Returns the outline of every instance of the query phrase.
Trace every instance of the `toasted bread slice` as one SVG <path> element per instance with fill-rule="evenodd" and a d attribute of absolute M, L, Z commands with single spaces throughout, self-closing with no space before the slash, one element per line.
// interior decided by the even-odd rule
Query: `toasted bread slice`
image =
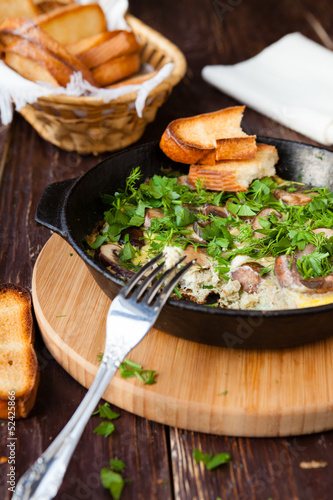
<path fill-rule="evenodd" d="M 39 10 L 33 2 L 32 0 L 0 0 L 0 23 L 6 19 L 14 17 L 25 17 L 31 19 L 35 17 L 39 14 Z"/>
<path fill-rule="evenodd" d="M 39 16 L 35 20 L 40 27 L 60 43 L 66 45 L 81 39 L 89 37 L 103 32 L 107 29 L 105 16 L 101 7 L 97 3 L 87 4 L 88 5 L 72 4 Z"/>
<path fill-rule="evenodd" d="M 91 73 L 84 64 L 70 53 L 58 42 L 45 32 L 37 25 L 32 21 L 20 18 L 17 18 L 4 22 L 0 29 L 0 41 L 4 35 L 6 36 L 13 36 L 16 41 L 6 47 L 5 54 L 5 62 L 23 76 L 34 81 L 46 81 L 54 84 L 53 78 L 61 86 L 66 86 L 73 72 L 77 71 L 82 73 L 83 78 L 93 85 L 98 86 Z M 34 77 L 34 70 L 38 73 Z"/>
<path fill-rule="evenodd" d="M 34 405 L 38 386 L 37 358 L 33 348 L 33 326 L 30 294 L 23 288 L 18 285 L 4 284 L 0 286 L 0 418 L 6 418 L 13 415 L 15 418 L 26 417 Z M 8 415 L 10 409 L 12 413 Z"/>
<path fill-rule="evenodd" d="M 20 17 L 14 17 L 16 18 L 11 18 L 4 21 L 0 26 L 0 42 L 6 46 L 11 44 L 17 41 L 25 35 L 32 28 L 36 26 L 32 20 L 26 18 Z"/>
<path fill-rule="evenodd" d="M 105 88 L 111 89 L 112 88 L 117 88 L 121 86 L 128 85 L 134 85 L 141 84 L 157 75 L 158 71 L 150 71 L 152 72 L 140 73 L 134 74 L 134 75 L 122 80 L 118 83 L 107 86 Z"/>
<path fill-rule="evenodd" d="M 79 52 L 71 52 L 78 58 L 90 69 L 97 67 L 116 57 L 127 54 L 140 51 L 140 46 L 133 32 L 131 32 L 124 30 L 116 30 L 111 32 L 107 32 L 109 36 L 104 35 L 104 40 L 100 41 L 97 41 L 96 37 L 92 37 L 91 42 L 91 47 Z M 71 51 L 68 45 L 67 48 Z"/>
<path fill-rule="evenodd" d="M 188 164 L 197 163 L 207 164 L 211 165 L 222 160 L 236 160 L 254 158 L 256 151 L 256 136 L 249 136 L 242 130 L 240 125 L 244 111 L 245 106 L 236 106 L 209 113 L 203 114 L 187 118 L 182 118 L 172 121 L 168 126 L 162 136 L 160 143 L 160 147 L 168 157 L 175 161 Z"/>
<path fill-rule="evenodd" d="M 82 53 L 89 50 L 94 47 L 112 38 L 116 35 L 116 31 L 104 31 L 104 32 L 85 38 L 79 40 L 72 43 L 66 45 L 66 49 L 76 57 Z"/>
<path fill-rule="evenodd" d="M 121 80 L 139 71 L 140 65 L 140 57 L 138 53 L 130 54 L 118 57 L 112 59 L 92 70 L 93 77 L 101 87 L 104 87 L 111 84 Z"/>
<path fill-rule="evenodd" d="M 255 159 L 243 160 L 223 161 L 213 165 L 202 165 L 198 164 L 190 166 L 188 180 L 190 185 L 195 186 L 196 180 L 199 179 L 203 182 L 203 187 L 210 190 L 221 191 L 246 191 L 253 180 L 269 176 L 275 175 L 275 165 L 278 160 L 278 153 L 274 146 L 263 144 L 258 144 Z"/>
<path fill-rule="evenodd" d="M 39 12 L 40 14 L 45 13 L 56 10 L 56 9 L 64 7 L 66 5 L 73 4 L 75 0 L 35 0 L 35 4 L 38 6 Z"/>
<path fill-rule="evenodd" d="M 54 75 L 54 68 L 52 68 L 52 72 L 39 60 L 37 61 L 32 59 L 29 53 L 29 57 L 28 57 L 19 52 L 21 47 L 16 47 L 11 51 L 6 51 L 4 60 L 7 65 L 22 76 L 22 77 L 35 82 L 46 82 L 50 83 L 56 87 L 62 86 L 58 82 Z"/>

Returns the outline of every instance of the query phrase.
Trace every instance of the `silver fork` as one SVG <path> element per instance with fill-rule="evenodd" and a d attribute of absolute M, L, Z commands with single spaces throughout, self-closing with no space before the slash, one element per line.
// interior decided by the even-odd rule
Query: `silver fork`
<path fill-rule="evenodd" d="M 169 269 L 148 288 L 158 274 L 162 272 L 163 262 L 155 268 L 145 277 L 148 270 L 161 259 L 162 253 L 143 266 L 123 288 L 113 301 L 108 312 L 106 328 L 106 341 L 103 358 L 95 378 L 89 390 L 70 420 L 50 446 L 25 473 L 18 482 L 12 500 L 49 500 L 57 494 L 61 484 L 69 462 L 85 427 L 93 411 L 103 394 L 116 371 L 125 357 L 143 338 L 155 322 L 165 302 L 180 279 L 195 261 L 191 261 L 172 276 L 179 264 L 183 261 L 185 256 L 173 267 Z M 144 279 L 140 285 L 136 286 L 143 277 Z M 165 280 L 169 275 L 169 281 Z"/>

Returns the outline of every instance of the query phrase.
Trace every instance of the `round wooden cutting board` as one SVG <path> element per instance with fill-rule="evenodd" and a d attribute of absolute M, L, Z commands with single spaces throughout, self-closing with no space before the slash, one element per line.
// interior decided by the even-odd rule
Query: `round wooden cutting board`
<path fill-rule="evenodd" d="M 146 386 L 136 378 L 124 379 L 117 372 L 104 395 L 105 399 L 130 412 L 167 425 L 202 432 L 235 436 L 284 436 L 310 433 L 333 429 L 333 339 L 299 348 L 277 351 L 247 351 L 212 347 L 185 341 L 151 328 L 147 336 L 128 356 L 131 360 L 157 372 L 156 384 Z M 98 354 L 103 352 L 106 318 L 110 301 L 98 287 L 85 265 L 68 244 L 57 235 L 53 235 L 42 250 L 34 268 L 32 293 L 36 316 L 46 345 L 54 357 L 66 371 L 85 387 L 89 388 L 98 369 Z"/>

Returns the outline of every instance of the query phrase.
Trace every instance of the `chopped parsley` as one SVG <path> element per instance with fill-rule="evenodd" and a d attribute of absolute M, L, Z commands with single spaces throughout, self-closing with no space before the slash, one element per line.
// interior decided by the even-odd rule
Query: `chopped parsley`
<path fill-rule="evenodd" d="M 143 369 L 141 365 L 134 362 L 126 358 L 121 364 L 119 368 L 120 372 L 122 378 L 127 378 L 136 377 L 144 383 L 144 385 L 151 385 L 156 383 L 155 376 L 156 378 L 156 371 Z"/>
<path fill-rule="evenodd" d="M 113 499 L 115 500 L 119 500 L 126 482 L 130 482 L 128 479 L 124 479 L 121 473 L 125 467 L 125 463 L 119 459 L 115 458 L 109 460 L 110 466 L 106 467 L 101 470 L 101 480 L 103 487 L 109 490 Z"/>
<path fill-rule="evenodd" d="M 221 465 L 229 463 L 231 460 L 231 455 L 228 453 L 221 453 L 214 455 L 212 453 L 208 454 L 206 454 L 202 452 L 197 448 L 193 450 L 193 457 L 197 464 L 201 462 L 203 462 L 207 470 L 212 470 L 220 466 Z"/>
<path fill-rule="evenodd" d="M 98 410 L 93 413 L 92 416 L 99 416 L 107 420 L 102 421 L 93 431 L 96 434 L 101 436 L 108 437 L 114 432 L 115 428 L 114 424 L 110 421 L 119 418 L 120 415 L 114 412 L 110 409 L 110 405 L 107 402 L 103 405 L 99 405 Z"/>
<path fill-rule="evenodd" d="M 333 271 L 333 237 L 329 238 L 313 233 L 314 229 L 323 227 L 333 229 L 333 194 L 327 187 L 304 190 L 304 194 L 311 193 L 311 202 L 306 205 L 288 205 L 273 195 L 277 191 L 283 189 L 292 194 L 298 188 L 296 183 L 281 184 L 274 178 L 255 179 L 247 192 L 216 192 L 205 190 L 200 180 L 196 184 L 196 190 L 190 188 L 177 182 L 177 177 L 155 175 L 148 180 L 140 183 L 141 175 L 139 166 L 129 176 L 124 189 L 120 189 L 112 195 L 108 194 L 103 195 L 101 200 L 109 206 L 105 212 L 102 229 L 93 237 L 88 238 L 90 251 L 96 250 L 103 243 L 119 242 L 122 232 L 132 227 L 142 227 L 147 209 L 160 209 L 162 216 L 151 219 L 150 226 L 144 233 L 146 258 L 151 258 L 163 251 L 166 246 L 177 246 L 183 249 L 190 243 L 195 247 L 205 248 L 208 255 L 215 263 L 215 269 L 221 279 L 230 280 L 230 263 L 238 255 L 246 255 L 255 260 L 267 257 L 276 257 L 282 254 L 294 256 L 295 252 L 303 250 L 310 243 L 316 246 L 315 250 L 297 261 L 297 268 L 303 278 L 316 278 L 325 276 Z M 119 256 L 123 266 L 135 270 L 139 268 L 136 259 L 140 257 L 140 249 L 132 245 L 127 234 Z M 122 376 L 138 376 L 146 383 L 154 383 L 153 377 L 140 367 L 130 366 L 126 363 L 121 366 Z M 207 204 L 219 207 L 225 207 L 229 215 L 223 218 L 213 213 L 205 216 L 199 208 Z M 261 227 L 254 230 L 251 224 L 252 219 L 264 208 L 271 208 L 281 214 L 280 218 L 273 212 L 268 216 L 257 218 Z M 202 241 L 193 240 L 192 224 L 200 223 Z M 273 270 L 273 266 L 268 266 L 261 270 L 262 275 Z M 181 299 L 182 293 L 178 286 L 174 293 Z"/>

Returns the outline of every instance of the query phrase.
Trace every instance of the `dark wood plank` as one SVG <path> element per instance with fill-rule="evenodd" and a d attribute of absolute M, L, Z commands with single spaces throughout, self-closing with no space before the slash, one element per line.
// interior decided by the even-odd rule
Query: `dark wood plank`
<path fill-rule="evenodd" d="M 327 492 L 333 488 L 333 479 L 329 477 L 328 468 L 332 458 L 331 448 L 333 441 L 333 433 L 327 433 L 315 436 L 303 436 L 280 439 L 261 439 L 237 438 L 207 435 L 172 429 L 170 433 L 171 449 L 175 493 L 176 497 L 186 500 L 201 500 L 221 498 L 225 500 L 267 500 L 271 498 L 275 500 L 315 498 L 329 499 Z M 215 454 L 225 452 L 230 453 L 232 458 L 231 462 L 209 472 L 202 463 L 198 465 L 193 458 L 193 452 L 196 447 L 203 452 Z M 304 462 L 308 463 L 313 461 L 326 463 L 325 467 L 308 469 L 302 468 Z"/>
<path fill-rule="evenodd" d="M 10 125 L 5 126 L 1 125 L 1 121 L 0 124 L 0 186 L 1 184 L 2 178 L 5 165 L 7 159 L 7 155 L 10 143 L 10 139 L 11 135 L 10 130 Z"/>

